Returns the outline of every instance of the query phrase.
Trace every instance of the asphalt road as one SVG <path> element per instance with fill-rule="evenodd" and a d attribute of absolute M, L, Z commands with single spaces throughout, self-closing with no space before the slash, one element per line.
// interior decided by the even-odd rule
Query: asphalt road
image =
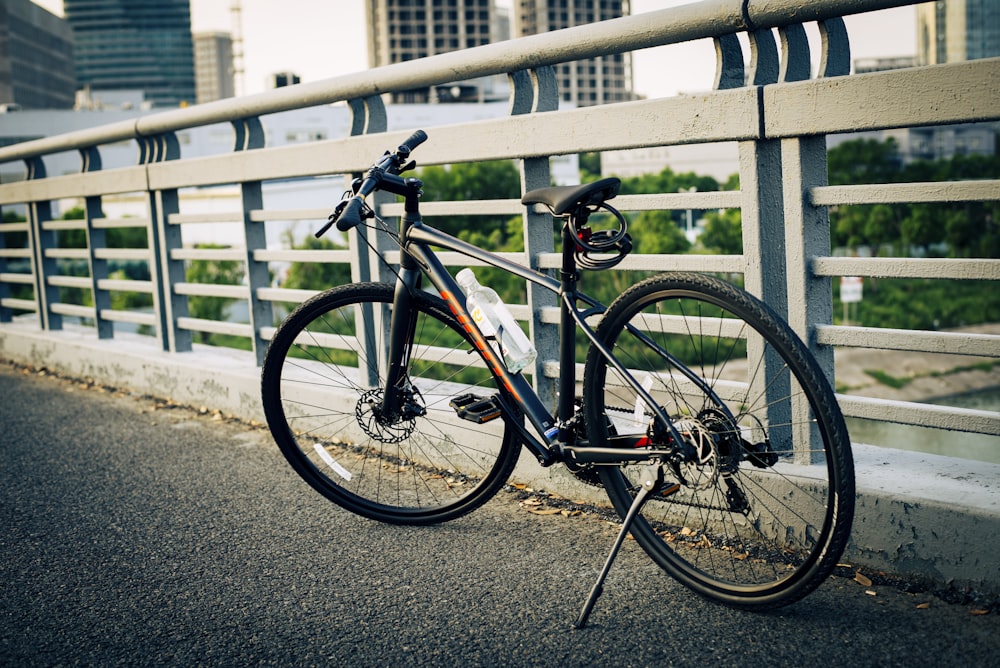
<path fill-rule="evenodd" d="M 931 595 L 834 577 L 805 600 L 775 613 L 743 613 L 699 599 L 664 576 L 631 541 L 626 543 L 586 630 L 570 628 L 610 546 L 616 528 L 592 513 L 533 515 L 511 490 L 468 517 L 434 528 L 399 528 L 360 519 L 324 501 L 293 474 L 264 430 L 197 412 L 0 364 L 0 513 L 0 666 L 98 665 L 563 666 L 856 666 L 995 665 L 1000 655 L 1000 611 L 980 615 L 975 603 L 947 603 Z"/>

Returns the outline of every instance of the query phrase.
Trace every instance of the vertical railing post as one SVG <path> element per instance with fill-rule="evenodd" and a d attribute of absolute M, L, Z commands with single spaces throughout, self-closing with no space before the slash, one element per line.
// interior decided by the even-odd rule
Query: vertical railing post
<path fill-rule="evenodd" d="M 29 202 L 27 208 L 29 246 L 31 250 L 31 259 L 34 281 L 34 295 L 40 324 L 43 330 L 62 330 L 62 316 L 52 310 L 52 305 L 60 301 L 58 288 L 49 284 L 48 277 L 58 273 L 57 261 L 47 256 L 47 250 L 58 246 L 58 239 L 55 231 L 43 229 L 43 222 L 53 219 L 51 201 L 41 201 Z M 41 157 L 27 159 L 27 180 L 40 180 L 46 177 L 44 164 Z"/>
<path fill-rule="evenodd" d="M 780 143 L 763 136 L 763 118 L 759 118 L 757 126 L 762 129 L 755 139 L 738 142 L 744 266 L 744 288 L 767 303 L 780 315 L 785 316 L 788 307 L 785 272 L 781 158 Z M 736 37 L 715 39 L 719 68 L 716 78 L 718 85 L 733 88 L 745 85 L 754 87 L 759 97 L 763 97 L 763 86 L 776 82 L 779 73 L 780 63 L 773 35 L 768 29 L 748 33 L 751 55 L 748 70 L 743 77 L 738 74 L 744 67 Z M 782 364 L 759 336 L 752 335 L 747 337 L 747 354 L 753 369 L 762 358 L 765 372 L 762 380 L 756 377 L 749 380 L 761 386 L 751 388 L 751 395 L 763 397 L 768 406 L 767 416 L 772 439 L 778 448 L 792 447 L 791 407 L 779 398 L 789 396 L 790 378 Z M 758 103 L 758 114 L 763 106 Z"/>
<path fill-rule="evenodd" d="M 99 339 L 113 338 L 114 332 L 113 322 L 102 315 L 111 308 L 111 293 L 99 287 L 99 283 L 109 277 L 108 261 L 97 257 L 97 249 L 107 248 L 106 230 L 94 225 L 95 220 L 103 217 L 101 195 L 86 196 L 84 203 L 89 269 L 91 281 L 91 291 L 95 314 L 95 328 Z M 101 158 L 97 147 L 89 147 L 81 150 L 83 174 L 101 170 Z"/>
<path fill-rule="evenodd" d="M 274 326 L 272 302 L 258 298 L 258 291 L 270 286 L 270 274 L 268 264 L 255 261 L 255 251 L 267 249 L 266 225 L 263 221 L 259 223 L 252 220 L 252 212 L 263 209 L 262 183 L 258 180 L 241 183 L 241 205 L 245 243 L 245 262 L 248 291 L 248 311 L 252 334 L 252 344 L 257 366 L 263 365 L 268 342 L 261 334 L 262 328 Z M 263 129 L 258 117 L 249 117 L 232 122 L 235 132 L 235 142 L 234 151 L 238 152 L 262 148 L 265 142 Z"/>
<path fill-rule="evenodd" d="M 557 306 L 557 297 L 547 290 L 529 282 L 527 286 L 527 305 L 530 311 L 529 330 L 537 351 L 537 356 L 533 370 L 533 386 L 544 404 L 555 409 L 557 394 L 557 379 L 547 377 L 544 372 L 545 363 L 559 359 L 559 333 L 556 325 L 543 323 L 542 312 L 544 308 Z M 559 99 L 558 86 L 553 68 L 547 66 L 527 72 L 518 72 L 511 75 L 511 115 L 551 111 L 558 108 Z M 555 252 L 552 218 L 548 213 L 536 213 L 530 205 L 523 212 L 524 251 L 527 264 L 537 270 L 539 254 Z M 551 170 L 549 158 L 523 158 L 521 165 L 521 182 L 522 192 L 551 185 Z"/>
<path fill-rule="evenodd" d="M 828 256 L 831 252 L 831 234 L 828 208 L 813 206 L 808 197 L 813 188 L 828 185 L 826 136 L 783 138 L 781 145 L 784 190 L 783 194 L 786 235 L 787 290 L 789 307 L 787 317 L 790 326 L 806 342 L 832 386 L 835 382 L 834 354 L 833 347 L 817 345 L 815 334 L 817 324 L 832 324 L 833 312 L 831 282 L 828 277 L 814 276 L 811 270 L 811 258 Z M 822 50 L 820 77 L 842 76 L 849 73 L 850 61 L 848 36 L 841 19 L 821 22 Z M 809 68 L 808 45 L 803 37 L 786 38 L 784 50 L 789 61 L 799 60 L 799 64 L 783 67 L 783 72 L 804 73 L 794 78 L 808 78 Z M 815 442 L 819 437 L 804 400 L 800 398 L 793 403 L 793 423 L 800 432 L 796 437 L 802 442 Z"/>
<path fill-rule="evenodd" d="M 371 387 L 377 387 L 387 364 L 387 350 L 390 319 L 387 308 L 375 308 L 370 305 L 363 305 L 358 307 L 366 311 L 356 316 L 356 328 L 359 341 L 363 342 L 364 352 L 358 359 L 362 382 Z M 389 248 L 390 240 L 386 234 L 363 224 L 347 235 L 351 256 L 351 276 L 354 283 L 371 281 L 388 282 L 393 278 L 386 263 L 382 261 L 381 253 Z M 349 105 L 352 111 L 352 136 L 385 132 L 387 128 L 387 114 L 380 96 L 371 96 L 366 98 L 350 100 Z M 371 198 L 371 205 L 377 211 L 381 204 L 393 201 L 394 197 L 386 193 L 375 193 Z M 362 175 L 353 173 L 348 180 Z"/>
<path fill-rule="evenodd" d="M 188 302 L 186 296 L 174 293 L 173 284 L 186 281 L 184 261 L 172 258 L 172 251 L 183 247 L 181 226 L 169 224 L 169 217 L 179 212 L 179 197 L 177 188 L 163 190 L 148 191 L 150 222 L 149 232 L 150 248 L 153 255 L 150 270 L 155 285 L 154 296 L 155 306 L 158 318 L 158 329 L 163 349 L 172 352 L 189 352 L 192 348 L 192 332 L 178 327 L 179 318 L 188 317 Z M 157 162 L 179 158 L 180 151 L 176 137 L 172 132 L 164 135 L 139 138 L 141 148 L 140 160 L 148 169 Z"/>

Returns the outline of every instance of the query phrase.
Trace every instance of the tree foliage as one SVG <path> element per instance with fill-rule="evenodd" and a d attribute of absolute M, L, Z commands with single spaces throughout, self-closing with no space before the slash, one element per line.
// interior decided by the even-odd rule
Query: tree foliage
<path fill-rule="evenodd" d="M 945 254 L 954 257 L 1000 258 L 1000 202 L 989 202 L 943 202 L 900 204 L 846 205 L 833 208 L 830 214 L 834 244 L 852 249 L 866 248 L 876 254 L 887 250 L 897 256 Z M 879 142 L 867 138 L 842 143 L 828 152 L 829 181 L 831 185 L 848 185 L 870 183 L 932 182 L 1000 178 L 1000 156 L 958 155 L 946 160 L 912 162 L 904 165 L 894 139 Z"/>

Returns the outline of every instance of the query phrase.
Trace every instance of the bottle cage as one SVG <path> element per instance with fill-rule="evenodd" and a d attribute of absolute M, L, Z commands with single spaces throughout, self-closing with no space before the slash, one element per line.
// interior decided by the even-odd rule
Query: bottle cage
<path fill-rule="evenodd" d="M 578 266 L 590 270 L 602 270 L 609 269 L 619 264 L 632 249 L 632 241 L 627 232 L 627 221 L 619 211 L 604 202 L 593 205 L 581 205 L 568 218 L 568 224 L 576 244 L 575 253 Z M 616 228 L 593 231 L 586 224 L 591 214 L 599 209 L 604 209 L 614 216 L 617 222 Z"/>

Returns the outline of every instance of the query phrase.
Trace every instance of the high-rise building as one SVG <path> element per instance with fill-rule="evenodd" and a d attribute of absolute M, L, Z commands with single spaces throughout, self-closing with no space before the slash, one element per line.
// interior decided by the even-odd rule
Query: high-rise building
<path fill-rule="evenodd" d="M 0 0 L 0 103 L 6 109 L 16 108 L 12 105 L 27 109 L 68 109 L 73 107 L 76 87 L 73 63 L 73 39 L 69 25 L 62 19 L 27 0 Z"/>
<path fill-rule="evenodd" d="M 938 64 L 1000 56 L 1000 3 L 996 0 L 938 0 L 917 6 L 918 58 L 921 65 Z"/>
<path fill-rule="evenodd" d="M 555 65 L 562 99 L 580 106 L 588 106 L 634 99 L 631 53 L 615 54 Z M 573 27 L 624 16 L 630 14 L 630 0 L 515 0 L 514 37 L 520 37 Z"/>
<path fill-rule="evenodd" d="M 369 67 L 377 67 L 484 45 L 501 38 L 491 26 L 502 25 L 503 21 L 495 20 L 498 16 L 493 0 L 370 0 L 367 11 Z M 470 82 L 456 82 L 433 89 L 421 88 L 393 94 L 392 101 L 408 103 L 488 100 L 494 97 L 491 78 Z"/>
<path fill-rule="evenodd" d="M 196 101 L 194 59 L 191 29 L 189 0 L 64 0 L 64 12 L 74 34 L 77 83 L 95 92 L 114 90 L 142 90 L 147 101 L 158 107 L 175 106 L 192 103 Z"/>
<path fill-rule="evenodd" d="M 196 93 L 196 100 L 198 104 L 233 97 L 235 93 L 234 76 L 233 41 L 229 32 L 204 32 L 193 34 Z"/>

